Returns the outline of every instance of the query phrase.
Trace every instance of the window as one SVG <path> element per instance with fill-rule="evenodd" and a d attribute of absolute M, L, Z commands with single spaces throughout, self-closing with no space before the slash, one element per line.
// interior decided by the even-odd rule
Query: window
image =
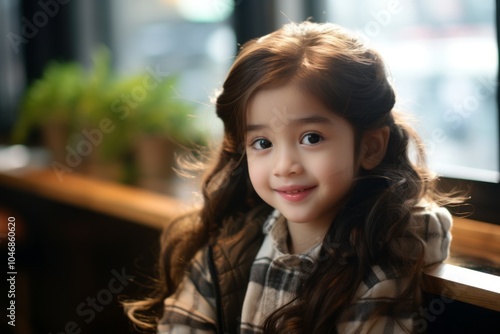
<path fill-rule="evenodd" d="M 327 1 L 328 20 L 356 30 L 360 36 L 382 53 L 393 77 L 399 100 L 398 108 L 414 113 L 420 123 L 416 126 L 427 147 L 429 163 L 439 174 L 450 177 L 490 182 L 499 182 L 498 116 L 496 98 L 496 82 L 498 59 L 494 15 L 495 1 L 449 0 L 436 2 L 432 1 L 377 0 L 335 1 Z"/>
<path fill-rule="evenodd" d="M 234 7 L 233 0 L 178 0 L 174 1 L 158 0 L 143 2 L 127 0 L 112 0 L 111 5 L 113 28 L 113 52 L 115 56 L 117 72 L 128 73 L 142 70 L 147 67 L 156 67 L 163 73 L 168 73 L 179 76 L 179 96 L 198 105 L 196 119 L 198 124 L 216 135 L 221 131 L 220 123 L 216 119 L 209 99 L 221 85 L 236 53 L 236 40 L 230 20 Z"/>

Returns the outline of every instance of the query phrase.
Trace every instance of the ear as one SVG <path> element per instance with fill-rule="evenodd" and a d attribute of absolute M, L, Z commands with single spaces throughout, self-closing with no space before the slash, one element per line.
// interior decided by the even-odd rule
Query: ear
<path fill-rule="evenodd" d="M 383 127 L 367 131 L 363 135 L 361 142 L 360 157 L 360 165 L 366 170 L 370 170 L 378 166 L 383 159 L 385 155 L 390 134 L 390 130 L 388 126 Z"/>

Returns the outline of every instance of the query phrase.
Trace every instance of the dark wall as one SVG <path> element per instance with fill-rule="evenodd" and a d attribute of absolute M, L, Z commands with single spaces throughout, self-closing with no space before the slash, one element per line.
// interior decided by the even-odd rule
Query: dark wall
<path fill-rule="evenodd" d="M 136 297 L 146 291 L 139 286 L 147 283 L 153 272 L 160 231 L 127 221 L 65 205 L 36 196 L 7 188 L 0 188 L 0 213 L 4 216 L 12 216 L 16 218 L 16 332 L 5 320 L 8 298 L 0 298 L 0 307 L 3 320 L 0 326 L 1 333 L 134 333 L 118 300 L 129 297 Z M 7 263 L 7 254 L 6 243 L 1 242 L 1 263 Z M 1 291 L 8 292 L 6 277 L 0 285 Z"/>

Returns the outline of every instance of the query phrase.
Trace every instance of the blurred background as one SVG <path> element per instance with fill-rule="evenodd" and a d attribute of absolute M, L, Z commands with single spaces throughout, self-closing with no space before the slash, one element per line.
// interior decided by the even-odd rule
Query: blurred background
<path fill-rule="evenodd" d="M 220 87 L 240 45 L 250 39 L 268 33 L 290 21 L 334 22 L 352 29 L 380 52 L 385 59 L 398 95 L 398 108 L 415 117 L 415 124 L 427 147 L 431 166 L 451 184 L 465 184 L 475 191 L 476 218 L 498 223 L 499 167 L 499 145 L 497 7 L 496 1 L 454 0 L 431 1 L 393 0 L 145 0 L 0 0 L 0 131 L 0 173 L 25 168 L 50 169 L 60 181 L 70 174 L 125 185 L 184 200 L 192 197 L 193 183 L 178 177 L 172 170 L 177 166 L 175 158 L 201 148 L 215 146 L 223 130 L 215 115 L 212 99 Z M 133 332 L 116 305 L 99 312 L 87 324 L 75 310 L 81 301 L 99 292 L 122 267 L 136 273 L 138 267 L 149 273 L 159 231 L 126 221 L 37 197 L 8 187 L 1 187 L 0 199 L 4 216 L 18 214 L 25 238 L 19 255 L 27 276 L 19 279 L 24 303 L 19 327 L 6 329 L 14 333 L 71 332 L 70 319 L 74 319 L 83 333 Z M 105 228 L 98 238 L 92 232 L 103 228 L 105 223 Z M 135 257 L 143 257 L 141 264 L 135 262 Z M 116 327 L 106 327 L 111 321 Z"/>
<path fill-rule="evenodd" d="M 142 1 L 25 1 L 3 0 L 1 10 L 3 44 L 0 54 L 2 77 L 0 84 L 0 144 L 5 145 L 22 144 L 32 148 L 40 147 L 49 150 L 44 163 L 63 170 L 68 169 L 168 193 L 174 191 L 161 181 L 173 160 L 160 161 L 159 155 L 166 159 L 172 155 L 155 152 L 174 152 L 217 141 L 222 127 L 215 117 L 210 99 L 221 85 L 240 43 L 270 31 L 291 20 L 331 21 L 353 29 L 385 57 L 399 96 L 399 109 L 415 114 L 418 128 L 427 145 L 431 165 L 442 175 L 497 183 L 499 174 L 498 117 L 496 98 L 498 57 L 496 34 L 495 1 L 449 0 L 439 2 L 399 0 L 311 1 L 236 1 L 230 0 Z M 99 122 L 109 120 L 108 134 L 101 130 Z M 23 162 L 2 160 L 6 168 Z"/>

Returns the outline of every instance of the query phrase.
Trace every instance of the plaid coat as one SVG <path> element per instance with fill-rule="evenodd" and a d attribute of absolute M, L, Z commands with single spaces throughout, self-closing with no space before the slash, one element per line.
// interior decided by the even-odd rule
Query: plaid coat
<path fill-rule="evenodd" d="M 250 219 L 244 217 L 229 224 L 232 230 L 224 232 L 216 245 L 208 246 L 198 252 L 177 291 L 164 300 L 164 314 L 157 327 L 159 334 L 208 333 L 263 333 L 262 326 L 263 322 L 270 313 L 293 299 L 296 290 L 301 279 L 317 265 L 321 265 L 319 253 L 322 244 L 318 244 L 302 254 L 289 254 L 286 243 L 288 231 L 285 219 L 275 210 L 269 216 L 259 217 L 254 216 Z M 404 333 L 405 328 L 411 330 L 413 325 L 413 319 L 411 313 L 404 313 L 393 316 L 383 315 L 372 318 L 368 318 L 380 303 L 390 302 L 405 287 L 406 279 L 398 276 L 397 269 L 390 266 L 374 265 L 361 283 L 351 304 L 343 313 L 337 326 L 337 333 Z M 409 227 L 419 234 L 426 243 L 425 258 L 427 264 L 443 261 L 448 255 L 451 238 L 450 230 L 452 221 L 451 216 L 445 208 L 427 207 L 417 209 Z"/>

